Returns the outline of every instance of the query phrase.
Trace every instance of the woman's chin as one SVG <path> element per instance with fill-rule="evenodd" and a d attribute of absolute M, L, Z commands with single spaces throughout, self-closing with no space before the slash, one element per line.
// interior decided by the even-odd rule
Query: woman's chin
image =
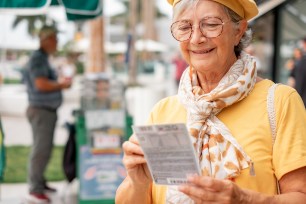
<path fill-rule="evenodd" d="M 212 69 L 215 69 L 216 66 L 212 66 L 212 64 L 210 63 L 205 62 L 201 61 L 192 61 L 191 63 L 192 67 L 196 69 L 197 70 L 204 71 L 208 71 Z"/>

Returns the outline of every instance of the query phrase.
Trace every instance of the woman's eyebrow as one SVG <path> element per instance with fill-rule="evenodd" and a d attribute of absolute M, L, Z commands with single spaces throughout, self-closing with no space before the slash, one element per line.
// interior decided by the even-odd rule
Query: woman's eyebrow
<path fill-rule="evenodd" d="M 210 15 L 208 16 L 204 16 L 200 18 L 200 20 L 212 18 L 216 18 L 222 20 L 223 20 L 223 18 L 219 16 L 214 16 Z"/>

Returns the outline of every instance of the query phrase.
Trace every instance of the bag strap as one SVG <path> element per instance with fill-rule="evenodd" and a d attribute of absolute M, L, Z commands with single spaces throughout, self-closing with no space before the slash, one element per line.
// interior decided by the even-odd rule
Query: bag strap
<path fill-rule="evenodd" d="M 275 91 L 276 87 L 280 84 L 274 84 L 269 88 L 267 98 L 267 108 L 270 125 L 272 134 L 272 150 L 274 145 L 277 133 L 276 124 L 276 115 L 274 103 L 275 93 Z M 280 188 L 279 183 L 276 177 L 277 185 L 277 193 L 280 194 Z"/>
<path fill-rule="evenodd" d="M 269 120 L 272 134 L 272 145 L 273 147 L 276 137 L 277 133 L 276 124 L 276 115 L 275 111 L 274 102 L 275 91 L 276 87 L 280 84 L 274 84 L 269 88 L 267 98 L 267 108 Z"/>

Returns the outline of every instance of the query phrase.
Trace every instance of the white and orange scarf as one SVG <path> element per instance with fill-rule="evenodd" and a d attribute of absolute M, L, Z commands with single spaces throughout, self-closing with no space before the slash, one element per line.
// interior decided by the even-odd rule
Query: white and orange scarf
<path fill-rule="evenodd" d="M 178 92 L 179 101 L 183 104 L 187 111 L 187 125 L 196 153 L 198 157 L 202 175 L 209 176 L 220 179 L 231 179 L 236 177 L 240 174 L 241 170 L 249 167 L 253 165 L 251 160 L 231 134 L 229 130 L 216 116 L 222 109 L 235 103 L 245 98 L 252 90 L 256 82 L 256 78 L 257 74 L 255 61 L 253 57 L 243 52 L 240 58 L 234 63 L 230 69 L 221 80 L 216 88 L 209 93 L 204 93 L 198 82 L 197 72 L 191 68 L 186 69 L 182 76 Z M 168 187 L 166 199 L 166 203 L 184 204 L 193 203 L 191 199 L 184 194 L 178 191 L 176 186 Z"/>

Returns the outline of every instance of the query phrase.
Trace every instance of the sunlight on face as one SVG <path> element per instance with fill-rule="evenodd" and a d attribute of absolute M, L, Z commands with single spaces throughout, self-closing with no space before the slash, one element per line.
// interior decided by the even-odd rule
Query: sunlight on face
<path fill-rule="evenodd" d="M 41 45 L 44 49 L 46 51 L 51 54 L 55 53 L 57 49 L 57 46 L 58 42 L 56 34 L 53 34 L 47 37 L 43 40 L 41 41 Z"/>
<path fill-rule="evenodd" d="M 212 1 L 202 0 L 198 2 L 198 3 L 195 9 L 188 9 L 180 15 L 177 20 L 188 20 L 192 22 L 193 28 L 193 32 L 190 39 L 184 42 L 180 42 L 180 46 L 182 53 L 184 57 L 197 71 L 202 72 L 223 72 L 228 69 L 236 61 L 236 57 L 234 51 L 234 45 L 239 43 L 240 37 L 238 30 L 230 20 L 225 11 L 222 5 Z M 219 37 L 211 38 L 207 38 L 203 36 L 199 29 L 199 22 L 203 19 L 208 17 L 216 17 L 221 19 L 224 23 L 222 32 Z"/>

